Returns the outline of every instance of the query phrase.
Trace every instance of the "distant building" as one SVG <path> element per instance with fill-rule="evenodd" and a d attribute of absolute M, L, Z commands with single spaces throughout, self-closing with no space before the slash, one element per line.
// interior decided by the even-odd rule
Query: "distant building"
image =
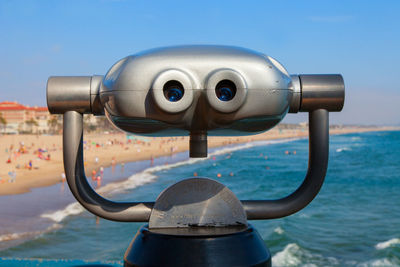
<path fill-rule="evenodd" d="M 31 107 L 23 105 L 17 102 L 3 101 L 5 102 L 0 102 L 0 117 L 4 118 L 6 122 L 5 128 L 0 122 L 1 132 L 6 133 L 38 133 L 45 133 L 49 131 L 48 121 L 51 115 L 46 107 Z"/>

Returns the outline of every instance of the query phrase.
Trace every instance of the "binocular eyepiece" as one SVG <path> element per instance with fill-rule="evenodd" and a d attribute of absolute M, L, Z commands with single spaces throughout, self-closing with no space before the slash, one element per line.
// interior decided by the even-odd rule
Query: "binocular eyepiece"
<path fill-rule="evenodd" d="M 164 95 L 167 100 L 171 102 L 176 102 L 180 100 L 183 97 L 184 93 L 184 89 L 181 83 L 177 81 L 173 80 L 171 80 L 164 85 L 163 89 Z"/>
<path fill-rule="evenodd" d="M 163 88 L 164 95 L 167 100 L 171 102 L 176 102 L 180 100 L 183 96 L 185 90 L 183 86 L 180 82 L 175 80 L 171 80 L 166 83 Z M 236 88 L 235 84 L 231 81 L 227 80 L 222 80 L 224 81 L 219 82 L 216 87 L 215 90 L 217 97 L 220 101 L 229 101 L 233 99 L 236 93 Z"/>
<path fill-rule="evenodd" d="M 235 84 L 231 81 L 227 80 L 224 80 L 220 82 L 216 85 L 215 92 L 219 100 L 224 101 L 229 101 L 233 99 L 236 93 L 236 88 Z"/>

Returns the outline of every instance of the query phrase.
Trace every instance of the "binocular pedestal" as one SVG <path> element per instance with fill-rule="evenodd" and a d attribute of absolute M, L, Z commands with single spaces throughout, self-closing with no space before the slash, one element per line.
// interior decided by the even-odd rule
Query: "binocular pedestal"
<path fill-rule="evenodd" d="M 181 228 L 176 228 L 157 230 L 149 230 L 148 226 L 143 226 L 136 235 L 125 254 L 124 259 L 125 266 L 234 266 L 271 266 L 271 256 L 262 239 L 258 233 L 250 224 L 249 226 L 229 227 L 203 227 Z"/>
<path fill-rule="evenodd" d="M 125 254 L 125 266 L 270 266 L 271 256 L 262 239 L 255 229 L 247 224 L 246 214 L 241 203 L 233 193 L 227 187 L 216 181 L 205 178 L 193 178 L 180 181 L 162 192 L 155 202 L 149 221 L 149 225 L 143 226 L 138 232 Z"/>
<path fill-rule="evenodd" d="M 160 194 L 155 203 L 149 219 L 149 225 L 140 229 L 125 254 L 125 266 L 270 266 L 271 256 L 262 239 L 254 228 L 247 224 L 246 214 L 241 203 L 233 193 L 224 185 L 216 181 L 205 178 L 194 178 L 181 181 L 169 187 Z"/>

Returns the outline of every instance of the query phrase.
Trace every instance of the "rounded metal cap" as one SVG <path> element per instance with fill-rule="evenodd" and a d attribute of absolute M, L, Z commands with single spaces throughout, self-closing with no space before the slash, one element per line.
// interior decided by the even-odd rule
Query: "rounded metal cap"
<path fill-rule="evenodd" d="M 300 111 L 310 111 L 320 109 L 325 109 L 329 111 L 341 111 L 343 107 L 344 103 L 345 94 L 345 90 L 343 78 L 340 74 L 315 74 L 313 75 L 299 75 L 300 82 L 301 86 L 301 98 Z"/>
<path fill-rule="evenodd" d="M 82 113 L 91 113 L 91 76 L 53 76 L 48 79 L 47 86 L 47 102 L 48 108 L 50 113 L 55 114 L 62 114 L 68 111 L 76 111 Z"/>
<path fill-rule="evenodd" d="M 247 219 L 246 214 L 241 203 L 231 190 L 219 182 L 206 178 L 191 178 L 179 182 L 164 190 L 157 199 L 150 216 L 149 225 L 149 229 L 160 228 L 195 227 L 205 226 L 203 227 L 216 227 L 240 225 L 247 225 Z"/>

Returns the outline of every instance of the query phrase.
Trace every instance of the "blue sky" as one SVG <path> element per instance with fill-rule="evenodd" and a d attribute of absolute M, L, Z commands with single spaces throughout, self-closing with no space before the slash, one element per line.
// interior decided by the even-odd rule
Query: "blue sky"
<path fill-rule="evenodd" d="M 343 112 L 331 115 L 332 123 L 359 124 L 400 124 L 400 67 L 400 1 L 256 1 L 130 1 L 126 0 L 42 1 L 18 1 L 0 0 L 0 28 L 1 32 L 0 51 L 0 100 L 14 100 L 31 105 L 46 105 L 45 90 L 47 78 L 52 75 L 81 75 L 104 74 L 119 59 L 146 49 L 162 46 L 185 44 L 217 44 L 241 46 L 262 52 L 275 58 L 283 64 L 290 73 L 340 73 L 344 76 L 346 87 L 346 100 Z M 306 114 L 287 116 L 286 122 L 306 121 Z"/>

